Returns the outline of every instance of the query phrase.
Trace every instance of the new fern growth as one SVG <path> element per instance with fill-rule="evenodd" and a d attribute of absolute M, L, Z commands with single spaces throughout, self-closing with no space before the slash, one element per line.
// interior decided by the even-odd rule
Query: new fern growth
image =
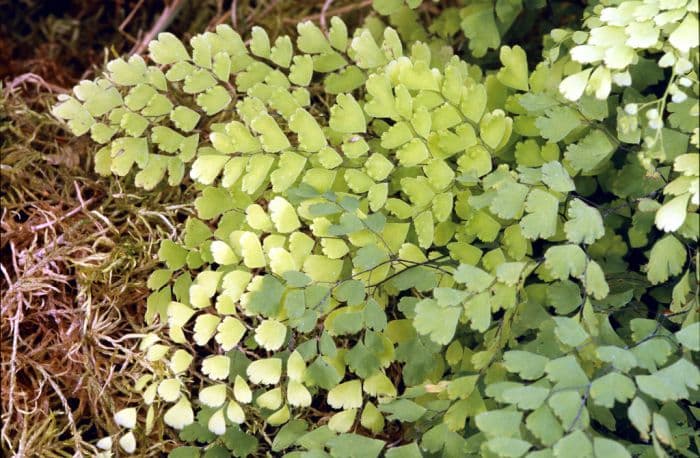
<path fill-rule="evenodd" d="M 698 230 L 698 79 L 697 1 L 597 2 L 586 10 L 585 30 L 555 30 L 547 37 L 543 60 L 531 66 L 521 46 L 501 46 L 499 71 L 485 71 L 455 55 L 446 38 L 455 34 L 447 17 L 424 30 L 412 9 L 421 2 L 375 2 L 394 26 L 360 28 L 350 35 L 340 18 L 332 18 L 327 35 L 311 22 L 299 23 L 296 47 L 288 36 L 271 40 L 262 28 L 253 28 L 249 45 L 228 25 L 192 38 L 189 47 L 165 32 L 149 45 L 151 64 L 139 56 L 111 61 L 103 77 L 81 83 L 53 109 L 77 136 L 88 133 L 100 146 L 95 159 L 98 174 L 126 176 L 135 169 L 134 184 L 147 190 L 181 183 L 186 175 L 198 185 L 197 216 L 187 221 L 178 240 L 164 240 L 158 253 L 164 267 L 151 273 L 146 323 L 166 323 L 165 333 L 146 336 L 140 347 L 156 369 L 135 384 L 144 405 L 120 411 L 114 418 L 126 430 L 119 443 L 127 453 L 136 450 L 136 434 L 148 435 L 155 422 L 163 421 L 193 445 L 173 450 L 172 457 L 272 454 L 345 457 L 578 456 L 623 457 L 698 453 L 697 407 L 700 372 L 691 355 L 699 350 L 697 247 Z M 509 14 L 501 1 L 468 3 L 460 15 L 475 55 L 498 46 Z M 505 22 L 486 37 L 473 24 L 477 10 Z M 391 436 L 394 422 L 402 422 L 402 438 Z"/>

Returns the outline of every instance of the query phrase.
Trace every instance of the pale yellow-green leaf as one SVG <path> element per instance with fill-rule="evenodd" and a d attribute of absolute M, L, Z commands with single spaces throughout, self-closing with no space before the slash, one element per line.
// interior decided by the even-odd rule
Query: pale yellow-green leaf
<path fill-rule="evenodd" d="M 181 396 L 179 401 L 164 413 L 163 420 L 167 425 L 179 430 L 194 422 L 194 413 L 192 409 L 191 404 L 185 396 Z"/>
<path fill-rule="evenodd" d="M 350 409 L 362 407 L 362 385 L 360 380 L 353 380 L 338 385 L 329 391 L 327 396 L 328 404 L 335 409 Z"/>
<path fill-rule="evenodd" d="M 240 341 L 245 333 L 246 329 L 244 325 L 236 317 L 224 317 L 224 320 L 218 325 L 215 339 L 221 346 L 224 351 L 228 351 L 234 348 Z"/>
<path fill-rule="evenodd" d="M 229 420 L 237 424 L 241 424 L 245 422 L 245 413 L 240 405 L 236 401 L 231 400 L 228 405 L 226 411 L 226 415 Z"/>
<path fill-rule="evenodd" d="M 209 419 L 207 426 L 209 431 L 217 435 L 223 435 L 226 431 L 226 423 L 223 409 L 218 409 Z"/>
<path fill-rule="evenodd" d="M 377 434 L 384 429 L 385 423 L 384 416 L 374 404 L 370 402 L 367 402 L 362 412 L 360 420 L 362 426 Z"/>
<path fill-rule="evenodd" d="M 587 69 L 567 77 L 559 84 L 559 89 L 566 99 L 573 101 L 580 99 L 583 94 L 592 70 L 591 69 Z"/>
<path fill-rule="evenodd" d="M 252 392 L 247 382 L 240 375 L 236 375 L 234 382 L 233 392 L 236 400 L 241 403 L 247 404 L 252 401 Z"/>
<path fill-rule="evenodd" d="M 130 431 L 119 439 L 119 446 L 128 454 L 134 453 L 137 445 L 136 440 L 134 433 Z"/>
<path fill-rule="evenodd" d="M 184 304 L 175 301 L 169 303 L 167 310 L 168 320 L 168 325 L 171 327 L 181 327 L 185 325 L 194 314 L 195 312 L 192 308 Z"/>
<path fill-rule="evenodd" d="M 137 412 L 135 408 L 127 408 L 119 411 L 114 414 L 114 419 L 115 423 L 120 426 L 129 429 L 133 429 L 136 424 L 136 420 Z"/>
<path fill-rule="evenodd" d="M 298 229 L 301 225 L 295 210 L 287 200 L 279 196 L 277 196 L 269 202 L 268 207 L 273 222 L 278 232 L 283 233 L 290 233 Z"/>
<path fill-rule="evenodd" d="M 328 426 L 331 430 L 340 433 L 345 433 L 349 431 L 354 423 L 357 413 L 357 408 L 352 409 L 344 410 L 332 416 L 329 421 Z"/>
<path fill-rule="evenodd" d="M 224 355 L 213 355 L 205 358 L 202 362 L 202 373 L 213 380 L 222 380 L 229 376 L 230 358 Z"/>
<path fill-rule="evenodd" d="M 160 344 L 156 344 L 149 347 L 146 352 L 146 359 L 152 362 L 161 360 L 169 351 L 170 347 L 166 345 Z"/>
<path fill-rule="evenodd" d="M 212 242 L 210 246 L 210 250 L 214 259 L 214 262 L 221 265 L 233 265 L 237 264 L 239 260 L 235 253 L 229 244 L 223 241 L 217 240 Z"/>
<path fill-rule="evenodd" d="M 279 247 L 272 247 L 268 254 L 270 268 L 274 274 L 281 275 L 286 272 L 299 269 L 292 255 L 286 249 Z"/>
<path fill-rule="evenodd" d="M 265 358 L 252 362 L 248 367 L 246 371 L 248 377 L 252 383 L 258 384 L 275 385 L 279 380 L 281 376 L 282 364 L 282 360 L 278 358 Z"/>
<path fill-rule="evenodd" d="M 193 338 L 196 344 L 200 346 L 205 346 L 214 335 L 221 320 L 218 315 L 208 314 L 202 314 L 197 317 L 195 321 Z"/>
<path fill-rule="evenodd" d="M 287 361 L 287 374 L 290 380 L 298 381 L 302 381 L 306 370 L 306 365 L 303 358 L 299 352 L 295 350 L 290 355 Z"/>
<path fill-rule="evenodd" d="M 286 338 L 287 329 L 285 325 L 278 321 L 273 319 L 269 319 L 262 321 L 255 331 L 255 341 L 264 348 L 269 351 L 274 351 L 279 349 L 283 345 Z"/>
<path fill-rule="evenodd" d="M 388 377 L 383 372 L 376 372 L 376 373 L 364 380 L 363 390 L 370 395 L 376 397 L 394 397 L 398 394 L 396 388 Z"/>
<path fill-rule="evenodd" d="M 107 436 L 107 437 L 102 438 L 96 442 L 96 446 L 100 449 L 105 450 L 109 450 L 113 447 L 113 442 L 111 437 Z"/>
<path fill-rule="evenodd" d="M 287 386 L 287 400 L 289 405 L 297 407 L 307 407 L 311 405 L 312 399 L 311 395 L 307 388 L 303 384 L 296 380 L 291 379 Z"/>
<path fill-rule="evenodd" d="M 278 387 L 268 391 L 260 395 L 256 400 L 256 404 L 261 407 L 267 409 L 271 410 L 275 410 L 279 408 L 282 404 L 282 389 Z"/>
<path fill-rule="evenodd" d="M 226 400 L 227 396 L 227 388 L 226 384 L 220 383 L 222 384 L 211 385 L 204 388 L 199 392 L 199 401 L 206 406 L 214 408 L 222 406 Z"/>
<path fill-rule="evenodd" d="M 179 398 L 181 394 L 180 389 L 182 385 L 181 381 L 175 378 L 168 378 L 161 381 L 158 386 L 157 391 L 158 394 L 161 399 L 167 402 L 175 402 Z"/>
<path fill-rule="evenodd" d="M 267 419 L 267 423 L 272 426 L 278 426 L 283 424 L 290 420 L 290 411 L 287 405 L 285 405 L 280 409 L 271 415 Z"/>
<path fill-rule="evenodd" d="M 249 226 L 259 231 L 267 232 L 271 232 L 272 226 L 272 221 L 269 216 L 262 207 L 258 204 L 250 204 L 246 209 L 246 220 Z"/>

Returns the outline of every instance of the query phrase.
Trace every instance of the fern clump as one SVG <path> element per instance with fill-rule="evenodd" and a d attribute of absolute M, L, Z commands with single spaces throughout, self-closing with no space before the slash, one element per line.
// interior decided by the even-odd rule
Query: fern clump
<path fill-rule="evenodd" d="M 88 132 L 101 147 L 96 154 L 96 169 L 100 174 L 134 175 L 135 184 L 149 191 L 165 179 L 173 187 L 187 175 L 201 191 L 178 240 L 163 240 L 159 254 L 164 267 L 151 274 L 146 324 L 166 323 L 166 334 L 151 334 L 142 341 L 144 356 L 157 368 L 135 384 L 144 404 L 117 412 L 117 422 L 128 430 L 119 443 L 128 452 L 136 448 L 135 432 L 147 435 L 155 422 L 163 421 L 193 445 L 174 450 L 171 456 L 244 456 L 264 451 L 292 456 L 596 456 L 664 455 L 664 450 L 697 453 L 697 442 L 692 442 L 700 372 L 690 353 L 699 351 L 697 314 L 698 158 L 698 83 L 697 2 L 605 2 L 588 7 L 584 30 L 555 30 L 546 39 L 543 61 L 530 66 L 520 45 L 500 47 L 500 69 L 487 72 L 455 55 L 447 40 L 431 35 L 410 12 L 421 2 L 380 2 L 375 5 L 397 28 L 371 23 L 351 34 L 340 18 L 333 18 L 327 34 L 310 22 L 299 23 L 296 47 L 288 36 L 271 40 L 263 29 L 253 28 L 249 45 L 227 25 L 194 37 L 189 48 L 166 32 L 149 45 L 151 65 L 139 56 L 111 61 L 103 77 L 81 84 L 53 110 L 78 136 Z M 395 422 L 403 423 L 399 441 L 390 433 Z M 619 36 L 627 39 L 614 46 L 600 37 Z M 417 25 L 407 36 L 406 18 Z M 616 432 L 624 423 L 635 431 Z"/>

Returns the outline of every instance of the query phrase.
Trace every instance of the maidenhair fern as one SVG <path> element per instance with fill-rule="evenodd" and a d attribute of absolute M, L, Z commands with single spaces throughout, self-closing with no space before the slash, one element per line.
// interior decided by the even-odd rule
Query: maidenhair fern
<path fill-rule="evenodd" d="M 195 216 L 187 220 L 178 239 L 163 241 L 158 255 L 164 266 L 151 274 L 146 324 L 166 323 L 165 333 L 146 336 L 140 348 L 156 370 L 135 383 L 144 403 L 116 413 L 121 448 L 129 453 L 161 421 L 180 431 L 180 439 L 193 445 L 176 449 L 170 456 L 245 456 L 264 452 L 289 456 L 386 457 L 445 456 L 619 457 L 698 453 L 698 350 L 698 78 L 697 1 L 602 1 L 587 8 L 583 30 L 555 29 L 545 40 L 544 58 L 537 63 L 518 45 L 499 47 L 500 69 L 486 72 L 454 54 L 449 42 L 430 34 L 451 21 L 443 17 L 426 31 L 413 11 L 421 2 L 375 1 L 375 6 L 397 29 L 372 23 L 352 34 L 337 17 L 326 34 L 310 22 L 300 23 L 295 47 L 289 37 L 270 38 L 262 28 L 253 28 L 249 44 L 227 25 L 192 38 L 189 48 L 167 32 L 149 45 L 151 64 L 139 56 L 111 61 L 103 77 L 81 83 L 53 109 L 77 136 L 87 133 L 100 145 L 95 161 L 99 174 L 134 175 L 135 185 L 150 191 L 166 178 L 172 187 L 188 176 L 199 188 Z M 521 2 L 468 2 L 459 14 L 476 56 L 500 46 L 501 34 L 520 10 Z M 487 34 L 474 26 L 486 17 Z M 405 28 L 406 17 L 418 26 Z"/>

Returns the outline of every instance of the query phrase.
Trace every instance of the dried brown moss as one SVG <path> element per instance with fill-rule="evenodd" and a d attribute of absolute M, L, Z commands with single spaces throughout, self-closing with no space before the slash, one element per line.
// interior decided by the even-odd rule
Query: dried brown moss
<path fill-rule="evenodd" d="M 142 318 L 146 291 L 145 280 L 155 264 L 154 256 L 158 241 L 170 234 L 182 201 L 188 201 L 177 188 L 143 197 L 121 188 L 117 182 L 96 177 L 91 173 L 90 152 L 87 141 L 66 139 L 60 126 L 46 112 L 54 96 L 44 93 L 36 94 L 28 106 L 26 91 L 5 92 L 3 119 L 6 124 L 3 134 L 0 195 L 2 206 L 0 221 L 2 268 L 0 283 L 2 308 L 1 335 L 3 450 L 22 456 L 62 456 L 91 450 L 85 442 L 115 429 L 110 414 L 134 399 L 127 386 L 143 372 L 143 362 L 134 352 L 140 333 L 144 332 Z"/>

